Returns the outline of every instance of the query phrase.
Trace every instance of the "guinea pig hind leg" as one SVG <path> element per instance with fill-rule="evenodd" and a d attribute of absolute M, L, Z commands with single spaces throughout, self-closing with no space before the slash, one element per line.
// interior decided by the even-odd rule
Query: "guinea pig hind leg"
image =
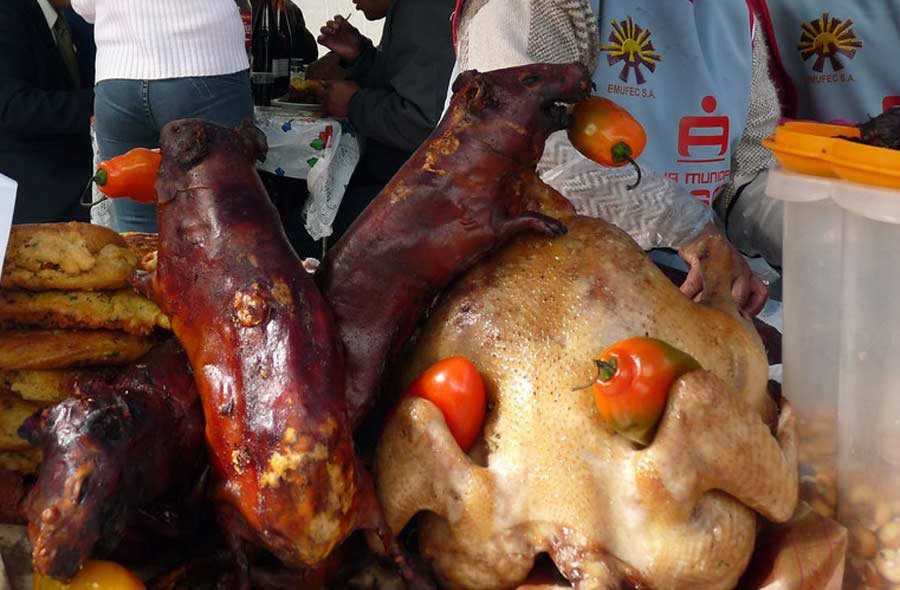
<path fill-rule="evenodd" d="M 499 241 L 504 242 L 521 233 L 528 232 L 543 234 L 551 237 L 555 237 L 566 233 L 566 226 L 561 222 L 541 213 L 531 212 L 526 212 L 518 216 L 507 220 L 503 222 L 498 233 Z"/>

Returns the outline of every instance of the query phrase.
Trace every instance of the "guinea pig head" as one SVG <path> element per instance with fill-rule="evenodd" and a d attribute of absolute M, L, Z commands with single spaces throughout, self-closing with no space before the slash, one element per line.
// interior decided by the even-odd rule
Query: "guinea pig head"
<path fill-rule="evenodd" d="M 116 428 L 126 409 L 104 400 L 97 401 L 100 410 L 86 416 L 83 406 L 70 399 L 47 410 L 22 430 L 30 440 L 41 444 L 45 459 L 40 468 L 39 484 L 31 490 L 23 506 L 29 521 L 29 532 L 33 546 L 33 566 L 36 571 L 58 579 L 69 579 L 74 576 L 101 538 L 117 539 L 125 522 L 116 515 L 123 509 L 123 497 L 118 493 L 123 483 L 116 481 L 117 471 L 101 468 L 103 449 L 99 446 L 116 440 L 117 433 L 110 430 Z M 75 432 L 66 431 L 66 438 L 54 437 L 52 423 L 66 419 L 81 426 L 82 430 Z"/>
<path fill-rule="evenodd" d="M 536 64 L 481 73 L 473 70 L 460 74 L 453 86 L 454 95 L 450 111 L 462 111 L 463 119 L 476 120 L 481 135 L 480 140 L 489 143 L 494 149 L 526 164 L 535 165 L 543 151 L 543 145 L 550 134 L 568 127 L 568 106 L 586 98 L 591 88 L 589 72 L 583 65 L 576 63 L 564 64 Z"/>
<path fill-rule="evenodd" d="M 157 191 L 160 203 L 164 203 L 175 197 L 178 192 L 199 186 L 203 186 L 211 173 L 246 168 L 247 162 L 265 161 L 267 146 L 265 134 L 248 119 L 235 129 L 197 119 L 184 119 L 171 122 L 162 128 L 160 139 L 160 147 L 163 157 L 157 182 Z"/>

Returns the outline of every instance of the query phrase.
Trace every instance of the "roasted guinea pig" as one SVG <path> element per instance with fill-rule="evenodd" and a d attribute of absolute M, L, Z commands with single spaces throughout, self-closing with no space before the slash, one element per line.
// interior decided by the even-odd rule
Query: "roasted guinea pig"
<path fill-rule="evenodd" d="M 528 207 L 534 190 L 543 186 L 534 172 L 549 134 L 567 126 L 566 103 L 582 100 L 590 90 L 589 74 L 580 64 L 544 65 L 538 64 L 485 73 L 465 72 L 454 83 L 455 96 L 440 125 L 329 252 L 315 277 L 332 308 L 345 352 L 347 370 L 346 393 L 351 422 L 356 425 L 373 405 L 380 387 L 384 368 L 402 347 L 439 290 L 443 288 L 484 255 L 516 234 L 530 232 L 551 236 L 564 232 L 563 224 Z"/>
<path fill-rule="evenodd" d="M 169 314 L 174 333 L 188 354 L 202 402 L 212 476 L 211 488 L 222 528 L 228 533 L 237 558 L 238 587 L 248 587 L 247 564 L 243 551 L 245 542 L 267 549 L 287 565 L 302 568 L 318 566 L 356 528 L 379 529 L 387 535 L 369 476 L 357 463 L 343 395 L 344 370 L 339 341 L 328 306 L 287 241 L 276 212 L 256 172 L 255 162 L 265 155 L 265 135 L 249 123 L 236 130 L 197 120 L 180 120 L 167 125 L 161 133 L 162 163 L 157 184 L 159 232 L 158 258 L 155 273 L 141 277 L 137 284 Z"/>
<path fill-rule="evenodd" d="M 474 268 L 443 296 L 403 363 L 398 392 L 435 361 L 457 355 L 468 357 L 484 374 L 490 409 L 481 440 L 468 455 L 458 447 L 437 407 L 422 398 L 404 397 L 387 424 L 377 448 L 376 484 L 389 524 L 398 532 L 420 511 L 420 549 L 447 588 L 510 589 L 525 580 L 538 554 L 546 552 L 566 578 L 578 589 L 651 588 L 658 590 L 727 590 L 733 588 L 751 556 L 756 536 L 757 513 L 773 521 L 786 521 L 795 510 L 798 483 L 793 412 L 785 401 L 779 412 L 766 392 L 768 362 L 757 335 L 730 298 L 730 261 L 726 245 L 714 238 L 697 246 L 703 264 L 704 300 L 698 304 L 685 298 L 625 233 L 600 220 L 559 215 L 570 231 L 557 239 L 525 235 Z M 692 355 L 704 369 L 687 373 L 672 386 L 666 410 L 652 444 L 642 449 L 605 427 L 589 390 L 579 390 L 594 374 L 593 360 L 607 346 L 627 337 L 647 335 L 661 339 Z"/>
<path fill-rule="evenodd" d="M 44 458 L 39 470 L 37 482 L 26 498 L 25 507 L 33 548 L 33 563 L 35 571 L 60 579 L 70 579 L 97 549 L 113 549 L 136 511 L 162 495 L 181 486 L 187 489 L 202 469 L 205 452 L 202 435 L 203 422 L 199 399 L 187 359 L 177 342 L 169 341 L 152 351 L 138 363 L 126 368 L 116 379 L 91 381 L 77 384 L 74 396 L 46 410 L 23 425 L 20 432 L 34 444 L 41 446 Z"/>

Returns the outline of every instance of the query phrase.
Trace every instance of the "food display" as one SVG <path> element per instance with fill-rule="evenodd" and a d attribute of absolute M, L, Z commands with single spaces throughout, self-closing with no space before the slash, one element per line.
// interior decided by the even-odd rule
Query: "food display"
<path fill-rule="evenodd" d="M 724 243 L 712 239 L 701 246 L 705 300 L 699 304 L 687 300 L 624 233 L 600 220 L 569 214 L 559 214 L 569 232 L 553 240 L 525 235 L 469 272 L 438 303 L 403 363 L 401 383 L 409 381 L 438 359 L 461 354 L 472 361 L 484 377 L 491 407 L 482 436 L 467 456 L 456 444 L 436 407 L 421 398 L 405 398 L 390 419 L 379 442 L 376 465 L 377 487 L 392 529 L 402 528 L 418 513 L 419 546 L 443 584 L 453 588 L 508 588 L 524 582 L 538 554 L 547 553 L 567 580 L 579 580 L 583 587 L 733 588 L 753 553 L 758 513 L 775 523 L 790 520 L 797 502 L 796 446 L 793 409 L 783 401 L 779 413 L 766 393 L 767 361 L 756 331 L 741 316 L 730 296 L 730 260 Z M 583 385 L 597 375 L 596 360 L 608 346 L 634 334 L 648 334 L 692 356 L 704 370 L 691 370 L 675 381 L 653 442 L 643 448 L 610 428 Z"/>
<path fill-rule="evenodd" d="M 193 365 L 206 423 L 206 438 L 213 478 L 211 493 L 223 528 L 230 537 L 240 565 L 244 542 L 264 547 L 286 564 L 298 567 L 318 566 L 357 527 L 376 529 L 386 535 L 367 475 L 356 461 L 341 389 L 343 370 L 336 330 L 325 302 L 279 228 L 278 216 L 255 170 L 254 162 L 265 155 L 265 139 L 261 132 L 250 125 L 235 131 L 199 121 L 180 121 L 165 127 L 160 140 L 164 156 L 158 183 L 160 235 L 157 269 L 143 279 L 143 287 L 170 314 L 174 331 Z M 237 571 L 236 587 L 250 587 L 246 571 Z"/>
<path fill-rule="evenodd" d="M 104 380 L 110 367 L 131 363 L 146 354 L 156 342 L 155 331 L 168 327 L 168 321 L 155 304 L 134 292 L 128 285 L 129 278 L 138 263 L 138 255 L 129 248 L 126 240 L 111 230 L 87 224 L 14 225 L 5 258 L 0 299 L 0 469 L 4 474 L 4 490 L 18 500 L 25 491 L 21 477 L 35 473 L 42 456 L 36 442 L 23 435 L 20 427 L 36 412 L 71 396 L 79 383 Z M 23 516 L 20 505 L 0 513 L 4 521 L 19 521 Z"/>
<path fill-rule="evenodd" d="M 330 251 L 315 277 L 334 314 L 344 350 L 347 367 L 346 395 L 351 423 L 358 424 L 377 400 L 385 365 L 394 359 L 437 293 L 481 257 L 521 233 L 534 233 L 548 237 L 561 235 L 566 227 L 543 209 L 542 193 L 550 190 L 534 172 L 548 136 L 568 124 L 565 104 L 585 99 L 589 89 L 586 70 L 579 66 L 537 66 L 480 74 L 476 72 L 463 73 L 453 84 L 454 99 L 439 126 Z"/>
<path fill-rule="evenodd" d="M 175 121 L 163 129 L 159 151 L 134 155 L 133 167 L 106 163 L 102 181 L 113 197 L 138 195 L 157 206 L 160 234 L 123 234 L 78 223 L 15 228 L 0 288 L 0 491 L 11 490 L 17 501 L 0 501 L 0 517 L 26 518 L 35 589 L 133 590 L 332 588 L 367 590 L 594 588 L 762 590 L 774 575 L 789 590 L 801 590 L 796 571 L 833 578 L 844 553 L 843 531 L 832 521 L 835 489 L 809 485 L 829 482 L 797 438 L 797 415 L 788 400 L 769 394 L 767 355 L 753 326 L 731 300 L 731 257 L 721 237 L 694 244 L 705 284 L 700 301 L 687 300 L 625 233 L 601 220 L 578 216 L 569 202 L 539 179 L 536 168 L 550 133 L 583 127 L 581 104 L 606 112 L 587 117 L 604 138 L 597 160 L 620 166 L 639 156 L 647 139 L 615 105 L 593 105 L 587 69 L 570 63 L 461 74 L 446 118 L 317 266 L 302 264 L 290 246 L 254 166 L 266 153 L 265 136 L 249 122 L 234 130 L 200 120 Z M 874 532 L 878 552 L 862 541 L 867 567 L 887 568 L 894 514 Z M 170 551 L 150 549 L 150 519 Z M 175 527 L 154 519 L 162 504 Z M 797 504 L 799 487 L 813 510 Z"/>
<path fill-rule="evenodd" d="M 198 476 L 204 464 L 203 417 L 190 366 L 180 346 L 170 339 L 135 364 L 118 373 L 113 379 L 79 381 L 73 396 L 26 421 L 20 431 L 32 444 L 39 445 L 44 453 L 37 480 L 24 503 L 33 547 L 33 566 L 38 574 L 61 579 L 72 578 L 98 547 L 115 547 L 136 513 L 165 492 L 187 486 Z"/>

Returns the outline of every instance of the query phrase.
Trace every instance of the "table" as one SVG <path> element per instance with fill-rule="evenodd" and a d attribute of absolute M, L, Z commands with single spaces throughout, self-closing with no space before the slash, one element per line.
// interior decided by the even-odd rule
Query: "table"
<path fill-rule="evenodd" d="M 312 238 L 319 241 L 332 233 L 331 228 L 347 185 L 360 159 L 361 149 L 358 138 L 349 122 L 334 119 L 301 114 L 282 107 L 256 107 L 256 124 L 266 135 L 269 147 L 268 155 L 265 162 L 259 165 L 260 169 L 277 175 L 306 180 L 310 195 L 303 210 L 306 228 Z"/>
<path fill-rule="evenodd" d="M 360 141 L 349 122 L 302 113 L 288 107 L 255 107 L 255 122 L 266 135 L 269 149 L 265 163 L 259 163 L 259 169 L 281 176 L 306 180 L 310 195 L 302 211 L 304 225 L 314 240 L 320 240 L 332 234 L 331 227 L 349 181 L 360 159 L 361 149 Z M 112 227 L 111 202 L 104 201 L 92 208 L 92 222 Z M 103 198 L 94 186 L 94 202 Z M 95 144 L 95 166 L 98 151 Z"/>

